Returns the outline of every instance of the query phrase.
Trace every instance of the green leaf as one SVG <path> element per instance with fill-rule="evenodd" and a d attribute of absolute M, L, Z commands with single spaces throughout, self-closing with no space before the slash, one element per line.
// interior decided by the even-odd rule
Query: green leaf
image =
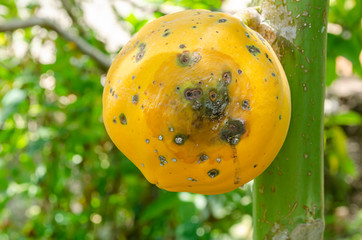
<path fill-rule="evenodd" d="M 20 89 L 15 88 L 6 93 L 2 100 L 1 99 L 2 108 L 0 112 L 0 125 L 4 123 L 7 118 L 15 112 L 16 112 L 18 105 L 25 100 L 26 96 L 26 95 L 25 91 Z"/>

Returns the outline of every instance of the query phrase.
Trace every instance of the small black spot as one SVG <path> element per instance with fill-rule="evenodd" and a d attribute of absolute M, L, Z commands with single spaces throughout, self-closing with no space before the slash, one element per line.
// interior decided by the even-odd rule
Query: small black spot
<path fill-rule="evenodd" d="M 170 30 L 168 28 L 163 31 L 166 32 Z"/>
<path fill-rule="evenodd" d="M 231 83 L 232 77 L 231 72 L 227 71 L 229 72 L 224 72 L 222 76 L 223 79 L 226 84 L 227 84 Z"/>
<path fill-rule="evenodd" d="M 150 141 L 149 139 L 145 139 L 145 141 L 148 145 Z"/>
<path fill-rule="evenodd" d="M 257 164 L 256 164 L 252 167 L 256 168 L 257 166 Z"/>
<path fill-rule="evenodd" d="M 122 112 L 119 116 L 120 123 L 123 125 L 127 125 L 127 119 L 125 114 L 123 113 Z"/>
<path fill-rule="evenodd" d="M 222 128 L 220 132 L 220 136 L 221 140 L 228 142 L 231 145 L 236 145 L 239 143 L 241 135 L 245 133 L 245 125 L 243 121 L 239 120 L 229 120 Z"/>
<path fill-rule="evenodd" d="M 116 124 L 117 123 L 116 118 L 115 116 L 113 119 L 113 123 Z"/>
<path fill-rule="evenodd" d="M 165 32 L 163 35 L 163 37 L 166 37 L 170 35 L 172 33 L 170 32 Z"/>
<path fill-rule="evenodd" d="M 264 78 L 264 81 L 267 82 L 267 80 L 268 79 Z"/>
<path fill-rule="evenodd" d="M 184 95 L 187 100 L 192 100 L 197 99 L 201 97 L 203 92 L 201 88 L 189 89 L 189 88 L 184 91 Z"/>
<path fill-rule="evenodd" d="M 216 33 L 219 33 L 219 31 L 216 31 Z"/>
<path fill-rule="evenodd" d="M 133 104 L 137 104 L 139 100 L 139 96 L 137 94 L 132 97 L 132 102 Z"/>
<path fill-rule="evenodd" d="M 223 18 L 222 18 L 217 20 L 219 21 L 217 22 L 222 23 L 224 23 L 228 20 Z"/>
<path fill-rule="evenodd" d="M 279 98 L 277 95 L 276 97 L 277 101 Z"/>
<path fill-rule="evenodd" d="M 238 73 L 239 75 L 242 74 L 242 70 L 238 69 Z"/>
<path fill-rule="evenodd" d="M 138 89 L 142 88 L 140 87 L 142 86 L 138 86 Z"/>
<path fill-rule="evenodd" d="M 210 178 L 213 178 L 219 175 L 219 170 L 215 169 L 210 169 L 212 170 L 208 171 L 208 173 L 207 173 Z"/>
<path fill-rule="evenodd" d="M 275 77 L 276 76 L 275 73 L 272 73 L 272 76 Z"/>
<path fill-rule="evenodd" d="M 184 49 L 182 48 L 186 48 L 185 44 L 181 44 L 180 43 L 179 48 Z"/>
<path fill-rule="evenodd" d="M 250 53 L 254 56 L 258 55 L 259 53 L 260 55 L 260 49 L 258 48 L 254 45 L 246 45 L 247 48 Z"/>
<path fill-rule="evenodd" d="M 196 27 L 197 26 L 193 26 L 191 27 L 195 29 Z"/>
<path fill-rule="evenodd" d="M 272 61 L 269 57 L 268 59 L 271 64 L 272 62 Z"/>
<path fill-rule="evenodd" d="M 133 75 L 132 78 L 133 81 L 135 79 L 135 75 Z"/>
<path fill-rule="evenodd" d="M 281 114 L 280 116 L 279 114 L 279 120 L 283 119 L 282 118 Z"/>
<path fill-rule="evenodd" d="M 185 142 L 187 138 L 187 136 L 183 134 L 177 134 L 174 139 L 174 142 L 178 145 L 183 145 Z"/>
<path fill-rule="evenodd" d="M 113 92 L 113 88 L 111 86 L 110 91 L 111 94 Z"/>
<path fill-rule="evenodd" d="M 249 39 L 250 37 L 250 36 L 246 31 L 245 34 Z"/>
<path fill-rule="evenodd" d="M 176 90 L 179 91 L 180 89 L 179 85 L 178 87 L 177 85 Z"/>

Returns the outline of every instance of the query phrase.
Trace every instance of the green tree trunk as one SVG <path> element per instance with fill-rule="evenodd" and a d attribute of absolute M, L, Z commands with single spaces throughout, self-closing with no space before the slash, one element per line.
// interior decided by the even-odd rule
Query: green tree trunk
<path fill-rule="evenodd" d="M 266 0 L 260 2 L 262 14 L 276 30 L 277 38 L 273 45 L 280 58 L 290 84 L 292 100 L 292 114 L 289 132 L 283 147 L 273 163 L 265 172 L 254 181 L 253 198 L 253 207 L 254 239 L 258 240 L 267 239 L 318 240 L 323 239 L 324 225 L 323 156 L 323 112 L 325 77 L 326 47 L 328 4 L 328 0 L 297 0 L 293 1 L 287 0 Z"/>

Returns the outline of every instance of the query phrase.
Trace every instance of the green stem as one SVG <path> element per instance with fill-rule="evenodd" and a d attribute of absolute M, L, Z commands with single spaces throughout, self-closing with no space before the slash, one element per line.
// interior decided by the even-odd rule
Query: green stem
<path fill-rule="evenodd" d="M 323 239 L 324 225 L 323 154 L 323 112 L 325 77 L 326 47 L 326 30 L 328 11 L 328 0 L 307 0 L 283 1 L 264 0 L 261 5 L 261 9 L 264 16 L 276 30 L 278 38 L 272 47 L 279 53 L 281 62 L 287 75 L 291 90 L 292 102 L 292 114 L 289 132 L 283 147 L 273 163 L 265 172 L 254 181 L 253 203 L 254 240 L 268 239 L 317 240 Z"/>

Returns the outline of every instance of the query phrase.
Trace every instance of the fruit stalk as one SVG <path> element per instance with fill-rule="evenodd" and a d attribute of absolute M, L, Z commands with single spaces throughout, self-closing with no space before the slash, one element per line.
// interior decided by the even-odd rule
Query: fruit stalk
<path fill-rule="evenodd" d="M 324 230 L 323 210 L 324 206 L 323 171 L 323 112 L 325 77 L 326 47 L 326 33 L 328 10 L 328 0 L 287 1 L 273 0 L 260 1 L 261 10 L 263 18 L 269 21 L 276 32 L 277 38 L 273 45 L 274 50 L 278 53 L 290 85 L 292 100 L 292 114 L 289 132 L 283 147 L 273 163 L 263 174 L 254 180 L 253 197 L 253 211 L 254 239 L 322 239 Z"/>

